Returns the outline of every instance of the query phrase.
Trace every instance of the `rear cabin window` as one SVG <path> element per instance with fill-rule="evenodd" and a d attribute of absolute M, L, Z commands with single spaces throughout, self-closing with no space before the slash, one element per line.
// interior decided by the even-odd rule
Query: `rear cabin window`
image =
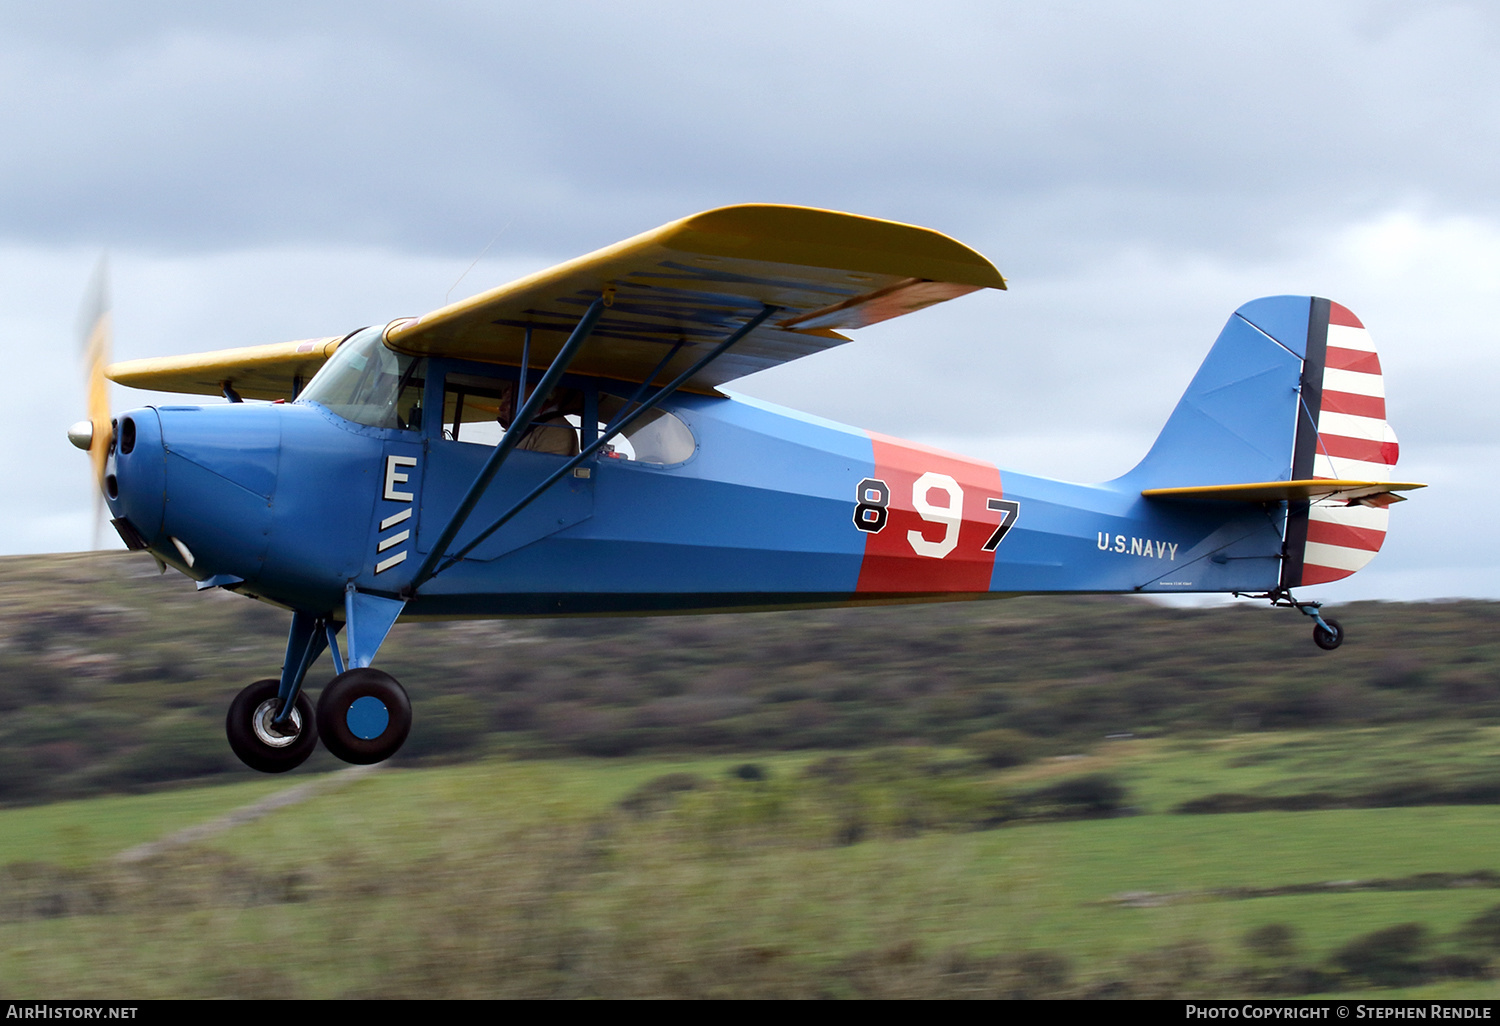
<path fill-rule="evenodd" d="M 498 444 L 516 413 L 516 382 L 474 374 L 452 373 L 445 376 L 441 435 L 446 440 L 491 447 Z M 665 465 L 684 462 L 696 451 L 696 440 L 683 420 L 665 410 L 653 409 L 640 416 L 626 431 L 612 439 L 601 453 L 601 457 Z M 543 406 L 516 448 L 523 450 L 566 456 L 577 455 L 583 442 L 581 428 L 586 398 L 581 390 L 558 387 Z M 626 399 L 600 393 L 595 437 L 627 407 Z"/>
<path fill-rule="evenodd" d="M 684 462 L 693 455 L 697 447 L 696 439 L 685 423 L 671 412 L 655 407 L 636 419 L 621 436 L 617 436 L 610 444 L 616 446 L 615 456 L 647 463 L 672 464 Z M 599 416 L 607 422 L 616 418 L 627 405 L 627 401 L 618 397 L 602 394 L 599 398 Z"/>

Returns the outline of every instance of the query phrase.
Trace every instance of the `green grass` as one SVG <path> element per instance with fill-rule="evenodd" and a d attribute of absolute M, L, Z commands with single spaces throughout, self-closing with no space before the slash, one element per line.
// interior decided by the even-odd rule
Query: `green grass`
<path fill-rule="evenodd" d="M 335 793 L 273 813 L 250 827 L 233 830 L 212 843 L 218 848 L 265 866 L 295 865 L 326 852 L 342 851 L 384 860 L 420 859 L 449 850 L 456 840 L 576 825 L 609 812 L 621 799 L 648 780 L 667 773 L 686 772 L 722 779 L 730 767 L 752 760 L 785 777 L 807 762 L 807 757 L 779 754 L 768 757 L 601 760 L 497 760 L 424 770 L 386 769 Z"/>
<path fill-rule="evenodd" d="M 1120 766 L 1146 812 L 1169 812 L 1185 801 L 1218 792 L 1281 795 L 1312 791 L 1351 792 L 1383 784 L 1422 778 L 1443 781 L 1483 775 L 1500 779 L 1500 728 L 1449 724 L 1421 724 L 1414 727 L 1251 733 L 1209 740 L 1148 740 L 1117 742 L 1101 748 L 1095 758 L 1101 766 Z"/>
<path fill-rule="evenodd" d="M 1362 810 L 1201 817 L 1161 816 L 1023 827 L 977 838 L 983 852 L 977 869 L 1005 879 L 1025 873 L 1031 883 L 1022 899 L 1035 923 L 1035 946 L 1063 948 L 1092 958 L 1196 937 L 1234 944 L 1253 926 L 1281 921 L 1299 928 L 1315 951 L 1385 925 L 1417 919 L 1445 932 L 1485 908 L 1500 903 L 1500 891 L 1470 890 L 1312 895 L 1176 903 L 1153 908 L 1130 908 L 1100 903 L 1130 892 L 1170 893 L 1231 886 L 1266 886 L 1491 868 L 1500 862 L 1500 818 L 1491 809 Z M 1389 917 L 1396 906 L 1411 910 L 1398 919 Z M 1442 915 L 1415 914 L 1442 907 Z"/>
<path fill-rule="evenodd" d="M 1373 773 L 1428 775 L 1487 766 L 1496 732 L 1458 728 L 1421 734 L 1395 729 L 1245 736 L 1188 744 L 1157 740 L 1109 744 L 1084 759 L 1052 760 L 969 778 L 973 787 L 1025 790 L 1065 774 L 1105 771 L 1127 782 L 1143 814 L 1103 820 L 1027 823 L 982 831 L 876 829 L 857 845 L 836 844 L 838 825 L 860 793 L 893 804 L 929 793 L 893 753 L 856 766 L 893 766 L 884 791 L 824 790 L 802 773 L 817 753 L 751 758 L 494 761 L 422 770 L 388 769 L 135 868 L 93 868 L 83 884 L 112 894 L 109 913 L 0 921 L 0 992 L 15 998 L 52 994 L 141 996 L 334 996 L 843 995 L 938 996 L 961 992 L 1010 993 L 1028 978 L 1015 959 L 1026 952 L 1053 951 L 1072 966 L 1056 993 L 1085 993 L 1107 981 L 1127 981 L 1135 994 L 1224 995 L 1238 969 L 1255 963 L 1242 941 L 1251 928 L 1279 922 L 1295 929 L 1298 964 L 1320 964 L 1352 938 L 1402 922 L 1425 924 L 1435 952 L 1458 950 L 1450 937 L 1464 922 L 1500 901 L 1500 889 L 1335 893 L 1228 900 L 1205 896 L 1146 908 L 1118 902 L 1124 892 L 1170 893 L 1500 868 L 1500 812 L 1488 806 L 1175 816 L 1164 811 L 1203 793 L 1334 786 Z M 296 782 L 292 780 L 0 811 L 0 861 L 48 862 L 75 868 Z M 710 782 L 650 816 L 620 811 L 620 799 L 665 773 L 692 773 Z M 1443 980 L 1401 993 L 1494 998 L 1495 982 Z M 731 780 L 728 770 L 750 760 L 770 769 L 767 783 Z M 1197 980 L 1181 968 L 1197 959 L 1208 967 Z"/>
<path fill-rule="evenodd" d="M 0 865 L 21 862 L 47 862 L 69 867 L 83 867 L 132 847 L 216 817 L 292 785 L 296 780 L 270 778 L 231 785 L 174 790 L 144 795 L 115 796 L 12 809 L 0 810 Z"/>

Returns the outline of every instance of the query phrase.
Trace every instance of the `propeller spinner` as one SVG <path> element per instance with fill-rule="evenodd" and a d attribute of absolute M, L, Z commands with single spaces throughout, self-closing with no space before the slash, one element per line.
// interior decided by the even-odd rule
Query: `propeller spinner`
<path fill-rule="evenodd" d="M 87 419 L 77 422 L 68 429 L 67 436 L 72 445 L 89 453 L 95 484 L 93 531 L 93 548 L 98 550 L 104 513 L 105 468 L 113 433 L 109 397 L 109 382 L 104 373 L 111 357 L 112 330 L 107 283 L 107 262 L 101 258 L 85 298 L 80 317 L 81 347 L 87 382 Z"/>

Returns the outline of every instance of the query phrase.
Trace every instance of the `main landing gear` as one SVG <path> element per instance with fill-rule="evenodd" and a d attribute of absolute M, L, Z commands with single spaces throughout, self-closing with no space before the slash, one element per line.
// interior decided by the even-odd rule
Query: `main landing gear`
<path fill-rule="evenodd" d="M 343 625 L 326 616 L 294 612 L 281 679 L 261 680 L 243 689 L 230 705 L 225 728 L 232 751 L 249 767 L 267 773 L 287 772 L 306 761 L 320 740 L 336 758 L 362 766 L 383 761 L 396 753 L 408 737 L 412 723 L 411 703 L 396 678 L 368 666 L 405 602 L 355 593 L 352 589 L 346 593 L 345 618 L 350 668 L 346 669 L 336 637 Z M 330 649 L 337 674 L 325 687 L 314 706 L 302 687 L 309 668 L 325 648 Z"/>
<path fill-rule="evenodd" d="M 1321 603 L 1317 602 L 1296 600 L 1286 588 L 1268 593 L 1256 595 L 1243 595 L 1235 591 L 1235 597 L 1262 598 L 1268 599 L 1273 606 L 1283 606 L 1295 609 L 1314 620 L 1313 641 L 1320 649 L 1331 651 L 1339 648 L 1345 639 L 1345 632 L 1338 620 L 1330 617 L 1323 617 L 1320 612 Z"/>
<path fill-rule="evenodd" d="M 307 693 L 299 689 L 289 717 L 277 724 L 277 715 L 283 706 L 278 696 L 279 681 L 273 678 L 256 682 L 243 689 L 231 704 L 226 721 L 226 733 L 233 752 L 248 767 L 266 773 L 282 773 L 301 765 L 312 753 L 320 739 L 332 755 L 348 763 L 363 765 L 382 762 L 396 753 L 408 737 L 412 721 L 411 703 L 402 685 L 387 673 L 369 668 L 359 668 L 337 675 L 324 689 L 317 702 L 316 714 Z"/>

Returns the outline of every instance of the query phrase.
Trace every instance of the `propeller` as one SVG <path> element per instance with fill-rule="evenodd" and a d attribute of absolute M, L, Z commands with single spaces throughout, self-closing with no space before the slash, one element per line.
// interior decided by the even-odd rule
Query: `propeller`
<path fill-rule="evenodd" d="M 109 394 L 109 382 L 104 372 L 111 359 L 112 330 L 107 282 L 107 258 L 101 257 L 90 283 L 80 313 L 81 353 L 85 369 L 87 386 L 87 419 L 75 423 L 68 431 L 68 438 L 77 448 L 88 451 L 95 481 L 92 549 L 100 549 L 104 509 L 105 468 L 113 433 Z"/>

